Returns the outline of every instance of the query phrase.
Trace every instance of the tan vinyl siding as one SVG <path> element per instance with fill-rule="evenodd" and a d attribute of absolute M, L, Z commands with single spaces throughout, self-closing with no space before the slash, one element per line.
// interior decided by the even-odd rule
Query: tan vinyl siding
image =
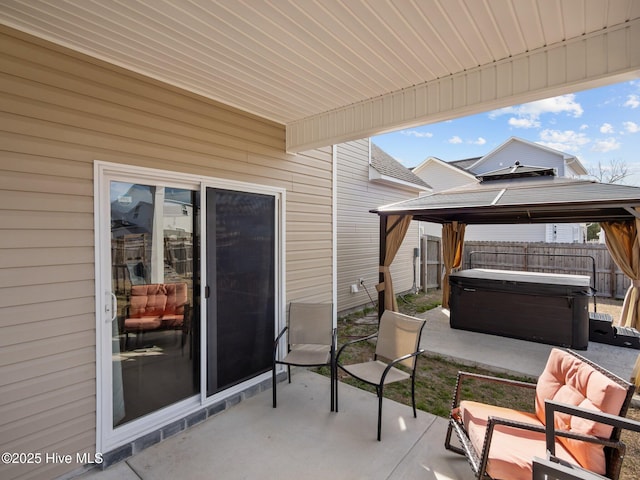
<path fill-rule="evenodd" d="M 363 278 L 370 295 L 377 303 L 377 292 L 374 287 L 378 282 L 379 245 L 379 217 L 369 211 L 379 206 L 418 196 L 417 190 L 407 190 L 369 181 L 369 140 L 366 139 L 337 145 L 338 171 L 337 194 L 338 221 L 337 248 L 337 286 L 338 312 L 366 304 L 372 305 L 365 289 L 358 285 L 360 291 L 354 294 L 350 293 L 350 285 L 358 283 L 359 278 Z M 409 290 L 413 285 L 413 269 L 412 262 L 413 248 L 418 246 L 418 222 L 413 222 L 391 268 L 394 288 L 397 292 Z"/>
<path fill-rule="evenodd" d="M 304 298 L 330 302 L 332 295 L 332 148 L 292 155 L 284 153 L 285 135 L 283 126 L 63 49 L 0 26 L 0 447 L 2 451 L 72 453 L 94 451 L 96 430 L 96 389 L 93 201 L 93 161 L 99 160 L 253 183 L 287 189 L 286 238 L 287 300 Z M 0 466 L 0 478 L 53 478 L 78 466 L 75 465 Z"/>

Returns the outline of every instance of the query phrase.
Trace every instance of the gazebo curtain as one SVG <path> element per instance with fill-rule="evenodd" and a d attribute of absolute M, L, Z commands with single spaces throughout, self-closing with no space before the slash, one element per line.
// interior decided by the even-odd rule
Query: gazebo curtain
<path fill-rule="evenodd" d="M 620 222 L 602 222 L 601 226 L 605 232 L 605 238 L 607 247 L 617 265 L 633 282 L 626 293 L 620 318 L 613 321 L 618 325 L 640 329 L 640 313 L 639 309 L 640 293 L 640 240 L 637 235 L 640 227 L 640 219 L 636 218 L 635 220 Z"/>
<path fill-rule="evenodd" d="M 449 298 L 450 294 L 449 277 L 452 271 L 460 267 L 462 262 L 464 237 L 465 229 L 466 225 L 458 222 L 451 222 L 453 223 L 444 224 L 442 230 L 442 243 L 444 272 L 442 284 L 442 292 L 443 296 L 442 303 L 442 308 L 449 308 Z"/>
<path fill-rule="evenodd" d="M 398 307 L 393 288 L 391 275 L 389 268 L 395 257 L 409 228 L 412 219 L 412 215 L 392 215 L 385 217 L 381 217 L 381 227 L 385 226 L 385 248 L 381 255 L 384 254 L 384 258 L 381 258 L 379 269 L 381 276 L 380 283 L 375 286 L 379 293 L 384 291 L 384 309 L 398 311 Z M 379 316 L 384 312 L 380 309 Z"/>

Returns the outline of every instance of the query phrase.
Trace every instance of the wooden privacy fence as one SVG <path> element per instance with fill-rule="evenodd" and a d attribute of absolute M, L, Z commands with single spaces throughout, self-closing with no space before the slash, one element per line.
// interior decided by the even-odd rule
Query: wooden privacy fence
<path fill-rule="evenodd" d="M 631 282 L 615 264 L 604 244 L 571 244 L 504 242 L 470 241 L 465 243 L 462 269 L 477 268 L 583 275 L 589 276 L 597 291 L 597 295 L 603 297 L 623 298 Z M 422 236 L 422 284 L 424 289 L 440 288 L 442 271 L 440 237 Z"/>
<path fill-rule="evenodd" d="M 421 247 L 420 251 L 421 257 L 421 285 L 424 290 L 435 289 L 441 288 L 442 263 L 441 248 L 441 238 L 428 235 L 421 236 Z"/>

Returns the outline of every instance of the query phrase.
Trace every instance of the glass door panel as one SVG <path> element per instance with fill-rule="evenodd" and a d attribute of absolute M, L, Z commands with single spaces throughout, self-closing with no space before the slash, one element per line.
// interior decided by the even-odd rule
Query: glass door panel
<path fill-rule="evenodd" d="M 199 303 L 196 293 L 200 290 L 195 281 L 198 277 L 197 217 L 199 209 L 197 192 L 181 188 L 110 181 L 111 253 L 112 291 L 118 302 L 117 320 L 112 323 L 112 358 L 113 428 L 119 426 L 199 393 L 198 317 Z"/>
<path fill-rule="evenodd" d="M 271 368 L 275 321 L 275 217 L 275 197 L 270 195 L 207 188 L 207 281 L 209 296 L 207 307 L 207 395 L 210 395 L 267 371 Z"/>

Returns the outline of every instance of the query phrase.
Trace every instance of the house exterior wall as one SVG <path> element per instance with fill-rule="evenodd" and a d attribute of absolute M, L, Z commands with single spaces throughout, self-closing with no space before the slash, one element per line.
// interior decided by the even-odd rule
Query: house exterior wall
<path fill-rule="evenodd" d="M 468 225 L 465 232 L 465 240 L 484 241 L 537 242 L 580 243 L 584 241 L 583 226 L 579 224 L 570 224 L 542 225 Z M 502 148 L 485 156 L 479 164 L 473 166 L 473 172 L 478 175 L 511 166 L 517 161 L 524 165 L 556 168 L 558 176 L 578 176 L 573 168 L 566 166 L 563 156 L 547 150 L 515 140 L 506 142 Z M 458 173 L 439 162 L 429 162 L 422 167 L 414 170 L 417 175 L 433 187 L 435 192 L 464 185 L 470 181 L 462 172 Z M 441 236 L 441 226 L 424 222 L 420 223 L 421 234 L 428 235 Z"/>
<path fill-rule="evenodd" d="M 337 303 L 339 312 L 367 304 L 370 300 L 365 289 L 357 283 L 362 277 L 373 300 L 377 302 L 377 292 L 374 287 L 378 282 L 379 248 L 379 217 L 369 211 L 374 208 L 417 196 L 416 190 L 405 190 L 400 188 L 369 181 L 369 139 L 365 139 L 337 145 L 337 171 L 338 175 L 337 188 Z M 419 232 L 417 222 L 413 222 L 391 267 L 391 271 L 395 292 L 409 291 L 413 285 L 413 249 L 419 247 Z M 359 292 L 351 293 L 351 284 L 357 284 Z"/>
<path fill-rule="evenodd" d="M 517 160 L 522 165 L 556 168 L 558 177 L 565 176 L 564 160 L 562 156 L 541 148 L 537 147 L 517 141 L 511 141 L 497 151 L 484 157 L 478 165 L 471 166 L 474 174 L 478 175 L 508 167 L 514 165 Z"/>
<path fill-rule="evenodd" d="M 330 147 L 297 155 L 285 154 L 284 127 L 8 29 L 0 27 L 2 118 L 0 125 L 0 279 L 0 439 L 2 452 L 94 452 L 96 437 L 96 350 L 94 278 L 94 212 L 93 161 L 100 160 L 286 188 L 286 300 L 332 301 L 332 152 Z M 0 478 L 56 478 L 79 465 L 45 463 L 32 465 L 0 465 Z"/>
<path fill-rule="evenodd" d="M 460 186 L 474 182 L 473 178 L 457 168 L 444 165 L 440 162 L 436 161 L 432 161 L 420 168 L 413 169 L 415 174 L 431 186 L 434 192 L 437 192 Z"/>
<path fill-rule="evenodd" d="M 547 225 L 531 224 L 523 225 L 467 225 L 465 232 L 465 240 L 485 241 L 532 242 L 545 241 Z"/>

